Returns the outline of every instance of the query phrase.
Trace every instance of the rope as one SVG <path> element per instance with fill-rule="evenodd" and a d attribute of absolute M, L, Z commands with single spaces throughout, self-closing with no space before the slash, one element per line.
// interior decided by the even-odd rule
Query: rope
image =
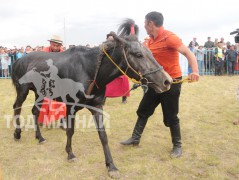
<path fill-rule="evenodd" d="M 105 54 L 108 58 L 117 68 L 121 73 L 130 79 L 133 83 L 137 84 L 141 84 L 141 82 L 136 80 L 137 79 L 131 78 L 117 65 L 108 54 L 105 50 L 104 46 L 103 45 L 102 49 Z"/>
<path fill-rule="evenodd" d="M 189 83 L 196 82 L 187 78 L 185 78 L 180 80 L 176 79 L 173 79 L 173 80 L 172 84 L 176 84 L 188 82 Z"/>

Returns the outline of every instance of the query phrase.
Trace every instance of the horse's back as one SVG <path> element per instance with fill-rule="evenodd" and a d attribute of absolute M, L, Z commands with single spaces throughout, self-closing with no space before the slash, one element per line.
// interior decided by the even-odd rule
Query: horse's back
<path fill-rule="evenodd" d="M 45 63 L 44 59 L 50 58 L 50 56 L 45 52 L 32 52 L 28 54 L 23 56 L 23 57 L 14 62 L 12 68 L 12 80 L 14 87 L 17 84 L 19 79 L 23 76 L 29 71 L 34 68 L 40 69 L 38 68 L 43 67 L 45 67 L 42 69 L 47 69 L 46 63 Z"/>

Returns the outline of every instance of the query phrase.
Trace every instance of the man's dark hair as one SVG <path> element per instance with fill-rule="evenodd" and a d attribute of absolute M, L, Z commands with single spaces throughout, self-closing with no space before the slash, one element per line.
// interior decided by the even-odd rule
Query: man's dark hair
<path fill-rule="evenodd" d="M 152 21 L 155 25 L 155 26 L 159 27 L 163 25 L 164 18 L 162 14 L 162 13 L 154 11 L 149 13 L 145 16 L 145 19 L 148 21 Z"/>

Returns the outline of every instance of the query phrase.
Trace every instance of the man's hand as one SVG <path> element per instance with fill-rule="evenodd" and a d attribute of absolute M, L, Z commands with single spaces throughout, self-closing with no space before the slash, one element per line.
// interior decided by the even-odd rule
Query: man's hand
<path fill-rule="evenodd" d="M 198 81 L 199 80 L 199 76 L 198 72 L 191 72 L 193 73 L 189 74 L 188 79 L 192 81 Z"/>

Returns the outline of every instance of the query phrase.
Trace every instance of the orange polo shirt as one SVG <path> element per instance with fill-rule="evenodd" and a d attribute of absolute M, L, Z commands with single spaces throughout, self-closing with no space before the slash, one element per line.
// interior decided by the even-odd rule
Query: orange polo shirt
<path fill-rule="evenodd" d="M 173 78 L 181 77 L 183 75 L 182 74 L 179 62 L 179 53 L 177 50 L 183 43 L 179 37 L 173 33 L 164 29 L 164 27 L 160 27 L 158 32 L 158 36 L 156 38 L 150 37 L 149 41 L 148 42 L 148 47 L 152 53 L 154 57 L 161 66 L 163 66 L 164 70 Z"/>

